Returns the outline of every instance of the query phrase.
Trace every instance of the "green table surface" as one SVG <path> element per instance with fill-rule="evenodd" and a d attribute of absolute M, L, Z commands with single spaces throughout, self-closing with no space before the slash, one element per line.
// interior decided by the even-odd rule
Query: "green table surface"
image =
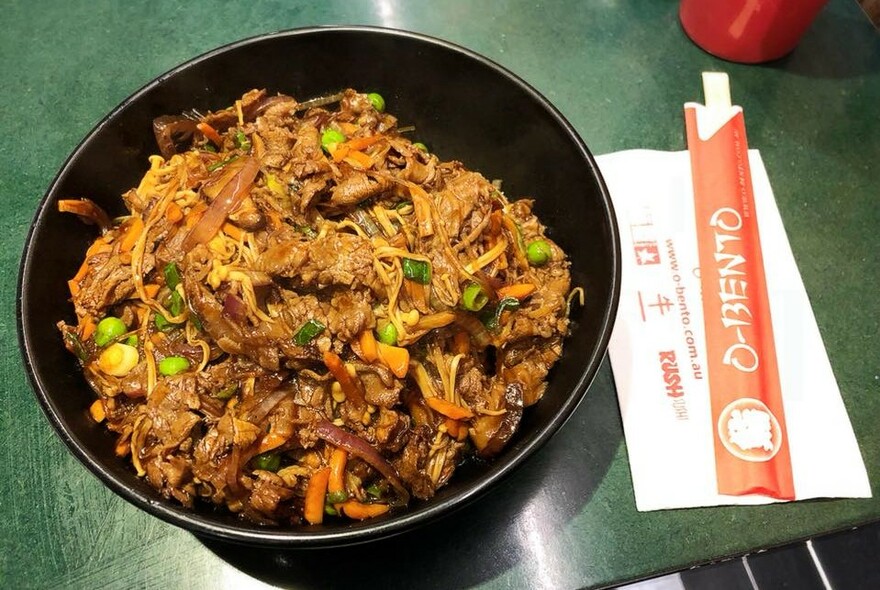
<path fill-rule="evenodd" d="M 419 2 L 401 0 L 239 3 L 156 0 L 148 3 L 16 1 L 2 3 L 0 81 L 0 241 L 0 331 L 0 587 L 157 587 L 228 588 L 273 586 L 320 587 L 346 580 L 335 571 L 354 567 L 361 582 L 377 579 L 393 586 L 582 587 L 609 585 L 880 519 L 880 433 L 880 305 L 880 38 L 852 1 L 832 0 L 792 55 L 772 65 L 750 66 L 725 63 L 700 51 L 680 32 L 676 0 L 461 1 Z M 635 508 L 627 456 L 610 372 L 606 363 L 585 403 L 552 442 L 492 496 L 440 523 L 386 546 L 318 553 L 241 550 L 206 542 L 145 514 L 108 491 L 69 454 L 40 411 L 25 376 L 15 332 L 15 292 L 19 261 L 28 227 L 41 196 L 67 155 L 102 116 L 140 86 L 186 59 L 233 40 L 275 30 L 322 24 L 369 24 L 403 28 L 447 39 L 483 54 L 517 73 L 553 101 L 597 154 L 632 148 L 683 149 L 682 103 L 700 97 L 700 71 L 721 69 L 731 74 L 735 100 L 744 106 L 751 146 L 761 149 L 789 236 L 875 489 L 874 499 L 805 502 L 759 507 L 730 507 L 638 513 Z M 572 454 L 585 462 L 565 461 Z"/>

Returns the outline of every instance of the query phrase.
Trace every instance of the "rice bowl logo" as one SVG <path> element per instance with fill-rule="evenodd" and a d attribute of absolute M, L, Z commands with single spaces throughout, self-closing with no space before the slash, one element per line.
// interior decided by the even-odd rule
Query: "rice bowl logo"
<path fill-rule="evenodd" d="M 717 427 L 719 436 L 725 449 L 733 455 L 743 460 L 753 462 L 765 462 L 773 458 L 779 451 L 782 441 L 782 432 L 778 420 L 764 403 L 754 398 L 740 398 L 728 404 L 720 414 Z"/>

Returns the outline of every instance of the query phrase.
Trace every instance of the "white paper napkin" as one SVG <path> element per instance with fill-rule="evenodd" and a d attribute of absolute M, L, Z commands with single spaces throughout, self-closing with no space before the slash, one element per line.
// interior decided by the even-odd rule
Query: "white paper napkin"
<path fill-rule="evenodd" d="M 690 161 L 688 151 L 668 152 L 633 150 L 599 156 L 597 160 L 612 197 L 620 228 L 622 256 L 622 286 L 618 317 L 609 348 L 628 449 L 637 506 L 640 511 L 729 504 L 758 504 L 778 501 L 763 495 L 730 496 L 717 492 L 712 416 L 710 408 Z M 821 497 L 871 497 L 871 491 L 865 467 L 779 214 L 759 151 L 750 149 L 749 156 L 784 407 L 796 500 Z"/>

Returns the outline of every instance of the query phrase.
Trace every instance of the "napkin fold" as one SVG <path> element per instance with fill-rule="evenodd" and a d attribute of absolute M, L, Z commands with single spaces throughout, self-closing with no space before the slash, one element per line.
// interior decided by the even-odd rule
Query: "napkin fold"
<path fill-rule="evenodd" d="M 618 316 L 608 349 L 618 393 L 637 504 L 639 511 L 731 504 L 760 504 L 780 501 L 769 494 L 724 495 L 718 492 L 715 440 L 722 440 L 729 451 L 745 461 L 765 461 L 787 444 L 796 500 L 823 497 L 871 497 L 871 491 L 864 463 L 835 379 L 758 150 L 749 150 L 749 160 L 784 413 L 784 438 L 774 436 L 780 429 L 773 414 L 756 404 L 738 405 L 715 422 L 710 405 L 709 376 L 690 158 L 688 152 L 633 150 L 598 156 L 597 161 L 609 189 L 617 215 L 622 249 L 622 284 Z"/>

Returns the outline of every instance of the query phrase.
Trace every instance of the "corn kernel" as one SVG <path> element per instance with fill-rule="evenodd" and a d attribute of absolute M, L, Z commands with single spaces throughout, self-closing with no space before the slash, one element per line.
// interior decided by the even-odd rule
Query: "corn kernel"
<path fill-rule="evenodd" d="M 338 381 L 333 381 L 331 388 L 331 393 L 332 397 L 335 402 L 340 403 L 344 402 L 346 398 L 341 386 Z"/>
<path fill-rule="evenodd" d="M 103 372 L 110 375 L 120 377 L 127 375 L 139 362 L 139 355 L 136 348 L 122 343 L 114 343 L 106 348 L 99 357 L 97 363 L 99 369 Z"/>
<path fill-rule="evenodd" d="M 419 323 L 420 315 L 418 310 L 412 309 L 407 313 L 402 316 L 403 321 L 408 325 L 413 326 Z"/>

